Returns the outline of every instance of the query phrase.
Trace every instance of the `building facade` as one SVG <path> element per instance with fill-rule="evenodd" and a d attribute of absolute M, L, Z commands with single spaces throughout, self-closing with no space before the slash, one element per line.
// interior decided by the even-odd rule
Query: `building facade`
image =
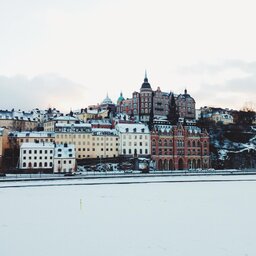
<path fill-rule="evenodd" d="M 154 125 L 154 129 L 151 133 L 151 157 L 154 162 L 155 160 L 155 165 L 158 170 L 174 170 L 193 169 L 200 168 L 205 169 L 209 168 L 210 164 L 209 147 L 209 136 L 207 132 L 202 132 L 199 127 L 193 126 L 183 126 L 180 124 L 176 126 L 167 125 L 163 126 Z"/>
<path fill-rule="evenodd" d="M 118 148 L 119 138 L 115 129 L 97 128 L 92 128 L 91 124 L 87 123 L 85 124 L 56 124 L 56 138 L 55 140 L 57 144 L 74 144 L 75 148 L 76 155 L 76 159 L 82 159 L 103 158 L 118 157 Z"/>
<path fill-rule="evenodd" d="M 176 99 L 177 108 L 178 108 L 179 117 L 185 119 L 191 120 L 192 119 L 196 119 L 195 101 L 187 92 L 187 91 L 185 88 L 184 94 L 179 94 Z"/>
<path fill-rule="evenodd" d="M 45 169 L 52 170 L 53 166 L 54 147 L 54 143 L 23 143 L 20 148 L 19 168 L 23 170 Z"/>
<path fill-rule="evenodd" d="M 130 123 L 119 123 L 116 125 L 116 129 L 118 133 L 119 137 L 119 155 L 121 156 L 132 157 L 136 156 L 141 157 L 149 157 L 150 155 L 150 133 L 147 125 L 139 123 L 134 124 Z"/>
<path fill-rule="evenodd" d="M 55 145 L 54 154 L 54 158 L 53 171 L 54 173 L 58 173 L 75 172 L 76 170 L 76 166 L 75 149 L 73 144 L 57 144 Z"/>
<path fill-rule="evenodd" d="M 49 132 L 54 132 L 55 130 L 56 124 L 75 124 L 80 123 L 80 121 L 77 117 L 69 116 L 60 116 L 52 119 L 50 119 L 44 123 L 44 131 Z"/>

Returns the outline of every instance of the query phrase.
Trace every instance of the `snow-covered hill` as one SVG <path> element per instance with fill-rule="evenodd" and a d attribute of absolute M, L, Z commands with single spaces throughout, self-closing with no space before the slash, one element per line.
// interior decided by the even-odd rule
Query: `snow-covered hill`
<path fill-rule="evenodd" d="M 217 168 L 251 168 L 256 166 L 256 127 L 252 126 L 247 127 L 220 127 L 217 129 L 211 129 L 210 131 L 212 159 L 212 164 Z"/>

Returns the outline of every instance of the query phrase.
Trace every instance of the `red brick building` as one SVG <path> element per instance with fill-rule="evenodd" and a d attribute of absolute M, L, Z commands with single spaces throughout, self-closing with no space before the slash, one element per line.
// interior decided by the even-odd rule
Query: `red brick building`
<path fill-rule="evenodd" d="M 176 101 L 177 106 L 180 118 L 191 119 L 195 119 L 196 117 L 195 106 L 195 102 L 194 98 L 193 98 L 188 94 L 186 89 L 185 88 L 184 94 L 181 94 L 177 96 Z"/>
<path fill-rule="evenodd" d="M 195 126 L 183 126 L 180 124 L 176 126 L 166 125 L 155 125 L 153 130 L 151 133 L 151 157 L 155 164 L 157 170 L 176 170 L 191 169 L 199 168 L 206 169 L 210 167 L 209 144 L 209 136 L 207 132 L 202 132 L 201 129 Z"/>

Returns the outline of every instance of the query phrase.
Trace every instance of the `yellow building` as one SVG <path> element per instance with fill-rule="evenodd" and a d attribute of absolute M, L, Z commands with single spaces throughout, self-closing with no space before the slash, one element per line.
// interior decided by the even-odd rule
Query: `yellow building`
<path fill-rule="evenodd" d="M 77 118 L 82 121 L 85 122 L 87 122 L 87 120 L 96 119 L 102 118 L 103 119 L 108 117 L 108 110 L 103 110 L 99 111 L 98 109 L 89 110 L 89 109 L 85 111 L 83 111 L 80 113 L 76 113 Z"/>
<path fill-rule="evenodd" d="M 55 141 L 55 133 L 53 132 L 47 132 L 41 131 L 43 132 L 10 132 L 9 135 L 9 140 L 12 145 L 17 145 L 19 148 L 24 142 L 29 143 L 39 142 L 41 143 L 46 142 L 46 143 Z"/>
<path fill-rule="evenodd" d="M 118 154 L 118 137 L 115 130 L 107 129 L 92 129 L 90 124 L 61 124 L 57 123 L 55 129 L 56 129 L 55 140 L 56 144 L 74 144 L 76 153 L 76 159 L 106 158 L 111 157 L 116 157 Z"/>

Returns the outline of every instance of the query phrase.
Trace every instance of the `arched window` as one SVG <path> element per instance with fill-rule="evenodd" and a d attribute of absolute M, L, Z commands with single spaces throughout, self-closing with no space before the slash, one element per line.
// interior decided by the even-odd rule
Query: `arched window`
<path fill-rule="evenodd" d="M 193 148 L 194 147 L 196 146 L 195 141 L 192 142 L 192 143 Z"/>
<path fill-rule="evenodd" d="M 34 163 L 34 167 L 37 167 L 37 163 L 35 161 Z"/>
<path fill-rule="evenodd" d="M 204 147 L 207 147 L 207 143 L 208 142 L 204 141 Z"/>
<path fill-rule="evenodd" d="M 47 162 L 45 162 L 44 165 L 44 167 L 47 167 Z"/>
<path fill-rule="evenodd" d="M 160 147 L 161 145 L 162 147 L 162 142 L 160 138 L 158 143 Z"/>
<path fill-rule="evenodd" d="M 39 162 L 39 167 L 42 167 L 42 162 Z"/>
<path fill-rule="evenodd" d="M 192 142 L 188 141 L 188 147 L 191 147 L 191 143 Z"/>
<path fill-rule="evenodd" d="M 23 166 L 24 167 L 26 167 L 26 163 L 24 161 Z"/>
<path fill-rule="evenodd" d="M 152 146 L 155 146 L 156 144 L 156 142 L 153 138 L 152 142 Z"/>
<path fill-rule="evenodd" d="M 167 146 L 167 140 L 164 140 L 164 146 Z"/>

